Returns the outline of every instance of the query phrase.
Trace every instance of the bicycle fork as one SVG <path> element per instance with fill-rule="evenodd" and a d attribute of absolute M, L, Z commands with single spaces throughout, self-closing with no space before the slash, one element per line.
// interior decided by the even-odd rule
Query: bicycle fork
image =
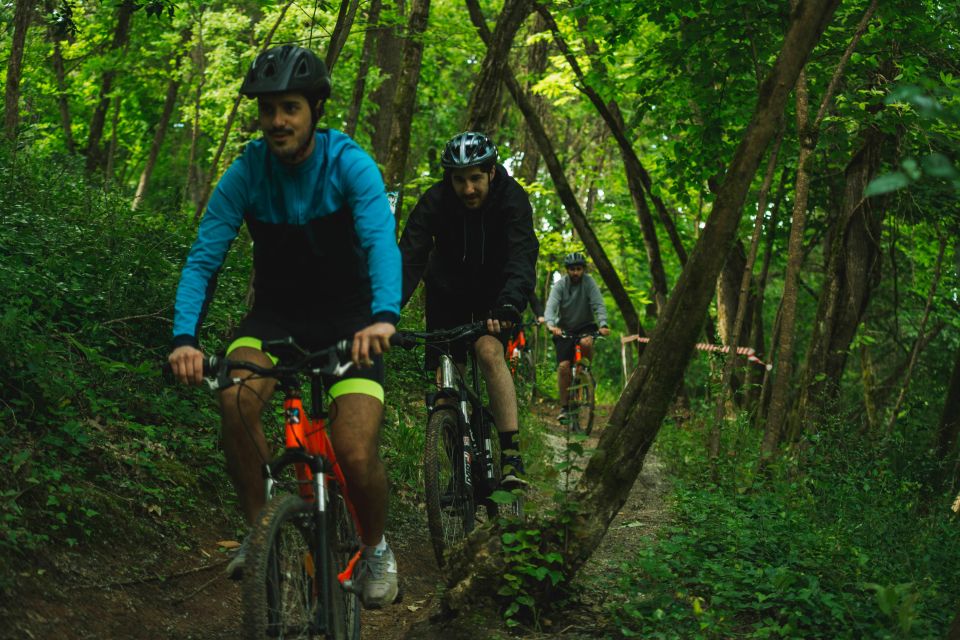
<path fill-rule="evenodd" d="M 465 489 L 469 496 L 473 494 L 472 478 L 473 442 L 471 435 L 470 415 L 468 402 L 464 393 L 458 393 L 459 411 L 464 423 L 462 439 L 463 457 L 463 481 Z M 442 354 L 440 364 L 440 386 L 441 390 L 457 391 L 457 373 L 456 366 L 452 358 Z"/>

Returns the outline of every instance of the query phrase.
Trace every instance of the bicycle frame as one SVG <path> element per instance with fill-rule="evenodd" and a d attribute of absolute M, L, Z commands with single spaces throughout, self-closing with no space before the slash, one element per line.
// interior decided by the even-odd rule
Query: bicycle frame
<path fill-rule="evenodd" d="M 234 368 L 248 369 L 260 376 L 277 378 L 277 389 L 283 398 L 284 432 L 284 448 L 279 455 L 263 463 L 261 469 L 264 480 L 265 501 L 269 503 L 275 496 L 275 489 L 285 468 L 293 465 L 300 497 L 312 506 L 316 521 L 315 538 L 303 563 L 313 584 L 314 593 L 323 607 L 318 607 L 311 623 L 311 632 L 328 633 L 331 629 L 335 585 L 326 578 L 332 574 L 328 550 L 334 542 L 328 538 L 328 507 L 335 491 L 339 492 L 358 533 L 362 535 L 355 507 L 350 499 L 344 474 L 339 464 L 326 428 L 326 415 L 323 404 L 324 391 L 321 374 L 340 371 L 329 366 L 303 366 L 310 379 L 311 399 L 311 412 L 305 411 L 301 390 L 302 384 L 298 368 L 303 364 L 285 369 L 282 364 L 273 369 L 265 369 L 249 363 L 234 363 L 227 361 L 221 364 L 217 380 L 210 385 L 212 389 L 220 389 L 243 382 L 229 377 L 229 371 Z M 336 575 L 340 585 L 351 576 L 360 554 L 358 550 L 344 569 Z M 208 368 L 213 369 L 218 365 L 212 357 Z M 332 491 L 330 485 L 334 481 L 339 488 Z"/>

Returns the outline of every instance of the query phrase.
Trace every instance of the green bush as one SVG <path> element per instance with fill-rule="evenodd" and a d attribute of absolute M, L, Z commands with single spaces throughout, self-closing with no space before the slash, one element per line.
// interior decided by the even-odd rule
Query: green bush
<path fill-rule="evenodd" d="M 216 442 L 217 423 L 210 398 L 170 386 L 160 379 L 159 365 L 168 351 L 172 302 L 179 269 L 195 230 L 189 219 L 174 212 L 131 211 L 127 201 L 91 187 L 69 162 L 0 149 L 0 208 L 6 213 L 0 232 L 0 382 L 0 465 L 7 471 L 0 482 L 0 549 L 22 553 L 46 542 L 73 545 L 103 530 L 137 526 L 166 511 L 169 503 L 189 506 L 200 488 L 222 480 Z M 228 313 L 221 307 L 210 312 L 212 336 L 225 332 Z M 220 284 L 242 291 L 245 282 L 228 274 Z"/>
<path fill-rule="evenodd" d="M 904 447 L 897 438 L 868 440 L 837 418 L 827 422 L 796 450 L 803 452 L 779 462 L 765 479 L 742 472 L 756 467 L 757 460 L 747 452 L 759 450 L 759 433 L 733 427 L 727 434 L 724 449 L 738 452 L 719 461 L 719 483 L 713 483 L 703 451 L 703 433 L 693 428 L 665 427 L 658 445 L 660 458 L 669 461 L 677 478 L 672 507 L 677 521 L 662 529 L 642 552 L 624 561 L 619 587 L 626 596 L 609 607 L 625 637 L 674 638 L 786 637 L 795 638 L 943 638 L 960 593 L 955 577 L 960 571 L 960 533 L 942 504 L 924 497 L 923 479 L 928 477 L 929 464 L 920 450 Z"/>

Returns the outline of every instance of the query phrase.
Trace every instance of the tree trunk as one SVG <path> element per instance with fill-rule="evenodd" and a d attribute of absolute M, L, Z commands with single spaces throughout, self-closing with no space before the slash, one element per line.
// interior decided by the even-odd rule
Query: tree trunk
<path fill-rule="evenodd" d="M 723 342 L 729 350 L 724 363 L 723 372 L 710 433 L 709 455 L 711 460 L 719 458 L 722 427 L 734 417 L 738 382 L 734 374 L 735 365 L 738 360 L 737 350 L 743 339 L 749 339 L 749 328 L 745 327 L 745 318 L 753 312 L 752 306 L 756 306 L 755 299 L 751 297 L 751 283 L 753 279 L 753 271 L 759 247 L 767 203 L 767 198 L 773 178 L 783 134 L 782 129 L 770 152 L 763 182 L 760 190 L 749 252 L 744 257 L 736 292 L 732 321 L 728 324 L 723 318 L 730 316 L 729 304 L 721 304 L 721 299 L 730 296 L 729 292 L 722 295 L 718 290 L 718 321 Z M 743 248 L 738 241 L 722 272 L 728 271 L 733 258 L 739 262 Z M 722 290 L 728 288 L 721 285 L 725 279 L 722 274 L 718 282 L 718 289 Z M 719 310 L 729 308 L 722 314 Z"/>
<path fill-rule="evenodd" d="M 487 41 L 487 51 L 484 57 L 478 77 L 475 82 L 468 108 L 467 125 L 468 130 L 484 132 L 491 137 L 495 137 L 497 126 L 500 120 L 501 88 L 504 71 L 508 64 L 515 35 L 533 8 L 533 0 L 506 0 L 491 37 Z"/>
<path fill-rule="evenodd" d="M 792 12 L 791 21 L 778 58 L 761 88 L 755 113 L 731 162 L 703 232 L 671 295 L 637 368 L 616 406 L 578 485 L 577 500 L 587 511 L 580 523 L 581 527 L 565 552 L 572 571 L 580 567 L 598 545 L 610 523 L 622 506 L 642 466 L 645 455 L 652 444 L 689 360 L 711 299 L 716 279 L 736 236 L 745 197 L 766 148 L 779 126 L 787 99 L 807 58 L 836 8 L 840 0 L 811 0 L 798 3 Z"/>
<path fill-rule="evenodd" d="M 342 0 L 338 14 L 337 21 L 331 34 L 325 60 L 328 71 L 332 73 L 344 45 L 351 31 L 359 3 L 359 0 Z"/>
<path fill-rule="evenodd" d="M 371 0 L 370 6 L 368 10 L 366 31 L 350 106 L 344 130 L 347 135 L 354 137 L 357 128 L 366 87 L 366 77 L 369 72 L 370 64 L 377 41 L 375 25 L 379 22 L 382 3 L 381 0 Z"/>
<path fill-rule="evenodd" d="M 801 147 L 797 164 L 796 192 L 788 252 L 788 264 L 785 276 L 781 315 L 780 340 L 776 355 L 778 368 L 772 388 L 770 408 L 761 449 L 762 455 L 767 458 L 773 455 L 791 419 L 788 413 L 791 403 L 790 393 L 793 374 L 794 343 L 796 335 L 797 282 L 803 258 L 803 238 L 810 181 L 810 177 L 807 165 L 816 145 L 818 131 L 848 62 L 876 8 L 877 0 L 873 0 L 863 16 L 833 74 L 812 124 L 808 121 L 808 96 L 805 78 L 802 73 L 797 85 L 797 129 Z M 860 202 L 865 181 L 853 202 Z"/>
<path fill-rule="evenodd" d="M 155 132 L 144 168 L 141 174 L 132 204 L 132 209 L 137 209 L 142 202 L 146 194 L 151 176 L 158 157 L 160 148 L 164 140 L 171 117 L 175 106 L 180 85 L 179 71 L 182 59 L 180 49 L 188 43 L 192 35 L 190 29 L 184 29 L 181 33 L 181 40 L 176 52 L 171 77 L 168 83 L 164 104 Z"/>
<path fill-rule="evenodd" d="M 101 144 L 106 121 L 106 115 L 109 107 L 113 82 L 116 76 L 116 62 L 110 62 L 102 76 L 98 102 L 91 120 L 85 153 L 86 157 L 86 172 L 91 174 L 104 168 L 106 160 Z M 108 55 L 112 54 L 117 55 L 126 45 L 129 39 L 130 28 L 133 14 L 137 7 L 136 3 L 132 0 L 123 0 L 119 5 L 117 11 L 117 24 Z"/>
<path fill-rule="evenodd" d="M 194 220 L 199 220 L 202 214 L 210 195 L 212 178 L 220 173 L 218 167 L 237 113 L 239 105 L 244 96 L 238 94 L 235 98 L 211 166 L 210 171 L 202 185 L 202 193 L 194 213 Z M 274 34 L 282 22 L 287 12 L 295 0 L 290 0 L 284 7 L 273 26 L 266 36 L 258 54 L 270 48 Z"/>
<path fill-rule="evenodd" d="M 390 145 L 394 119 L 394 99 L 399 80 L 399 75 L 404 49 L 404 40 L 398 32 L 396 26 L 378 26 L 377 31 L 377 63 L 383 81 L 371 95 L 371 101 L 377 105 L 377 111 L 372 120 L 371 145 L 374 157 L 380 165 L 386 165 L 389 160 Z M 405 0 L 395 0 L 391 5 L 397 16 L 403 16 L 405 12 Z"/>
<path fill-rule="evenodd" d="M 953 471 L 953 460 L 960 434 L 960 348 L 955 355 L 955 361 L 948 387 L 947 393 L 938 428 L 936 448 L 937 460 L 941 467 L 940 479 L 942 486 L 950 486 L 956 483 L 956 478 L 951 480 L 950 476 Z"/>
<path fill-rule="evenodd" d="M 22 74 L 22 64 L 27 32 L 32 20 L 35 0 L 17 0 L 14 13 L 13 28 L 13 36 L 7 66 L 5 92 L 4 121 L 4 133 L 7 139 L 12 141 L 16 139 L 19 115 L 20 82 Z"/>
<path fill-rule="evenodd" d="M 540 154 L 535 140 L 528 130 L 524 129 L 521 142 L 521 162 L 514 177 L 525 184 L 530 184 L 536 181 L 540 160 Z M 528 48 L 527 75 L 533 78 L 538 78 L 545 72 L 547 65 L 548 44 L 544 40 L 539 40 Z M 529 97 L 539 120 L 543 121 L 546 111 L 543 99 L 539 96 L 530 94 L 530 82 L 524 89 Z M 548 28 L 545 20 L 538 12 L 535 17 L 533 32 L 538 33 L 543 32 Z"/>
<path fill-rule="evenodd" d="M 51 21 L 47 26 L 47 34 L 52 46 L 51 61 L 54 71 L 57 90 L 57 99 L 60 115 L 61 125 L 64 135 L 64 143 L 68 152 L 72 154 L 76 152 L 76 147 L 72 131 L 72 125 L 68 99 L 68 90 L 66 84 L 66 74 L 61 44 L 61 33 Z M 48 14 L 53 12 L 54 4 L 48 0 L 44 6 Z"/>
<path fill-rule="evenodd" d="M 875 286 L 879 283 L 882 253 L 879 244 L 884 214 L 883 199 L 863 200 L 863 191 L 880 166 L 881 151 L 887 135 L 871 128 L 864 144 L 848 165 L 845 173 L 846 179 L 842 212 L 829 232 L 826 271 L 811 342 L 807 355 L 797 413 L 798 417 L 807 415 L 808 409 L 824 395 L 835 398 L 846 364 L 850 345 L 858 329 Z M 793 433 L 799 430 L 799 424 L 791 426 Z"/>
<path fill-rule="evenodd" d="M 605 102 L 588 82 L 576 58 L 564 40 L 558 26 L 546 7 L 540 4 L 539 11 L 553 32 L 555 40 L 579 80 L 579 88 L 592 102 L 608 126 L 618 144 L 626 173 L 628 186 L 638 217 L 648 261 L 654 297 L 659 315 L 666 303 L 668 288 L 655 227 L 645 194 L 644 175 L 648 184 L 649 177 L 642 165 L 626 133 L 624 119 L 616 101 Z"/>
<path fill-rule="evenodd" d="M 641 335 L 645 335 L 636 311 L 630 298 L 599 241 L 589 225 L 564 173 L 563 168 L 555 152 L 549 136 L 537 116 L 536 109 L 521 88 L 509 65 L 504 70 L 503 80 L 524 117 L 527 126 L 537 143 L 554 183 L 558 195 L 597 270 L 618 306 L 628 328 L 636 328 Z M 490 36 L 477 0 L 467 0 L 471 18 L 482 39 L 489 40 Z"/>
<path fill-rule="evenodd" d="M 390 138 L 389 154 L 384 171 L 384 179 L 388 189 L 398 193 L 395 209 L 398 230 L 402 207 L 404 175 L 409 150 L 411 125 L 416 105 L 416 97 L 420 74 L 423 49 L 422 36 L 426 30 L 429 16 L 430 0 L 412 0 L 409 24 L 403 52 L 403 61 L 393 105 L 393 131 Z"/>
<path fill-rule="evenodd" d="M 207 179 L 203 176 L 197 160 L 199 140 L 202 132 L 200 122 L 203 91 L 206 79 L 205 69 L 206 65 L 203 35 L 203 12 L 198 18 L 197 30 L 198 34 L 197 42 L 191 51 L 194 73 L 197 77 L 193 100 L 193 116 L 188 157 L 187 178 L 184 201 L 188 198 L 196 210 L 203 196 L 203 185 Z"/>

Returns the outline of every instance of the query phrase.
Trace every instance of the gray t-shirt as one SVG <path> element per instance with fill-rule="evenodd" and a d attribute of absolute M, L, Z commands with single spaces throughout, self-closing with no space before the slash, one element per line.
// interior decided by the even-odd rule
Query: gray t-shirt
<path fill-rule="evenodd" d="M 607 314 L 603 298 L 598 286 L 590 275 L 584 274 L 579 284 L 574 284 L 568 274 L 555 283 L 551 289 L 546 306 L 545 315 L 548 326 L 555 326 L 569 332 L 590 323 L 595 322 L 601 327 L 607 326 Z"/>

